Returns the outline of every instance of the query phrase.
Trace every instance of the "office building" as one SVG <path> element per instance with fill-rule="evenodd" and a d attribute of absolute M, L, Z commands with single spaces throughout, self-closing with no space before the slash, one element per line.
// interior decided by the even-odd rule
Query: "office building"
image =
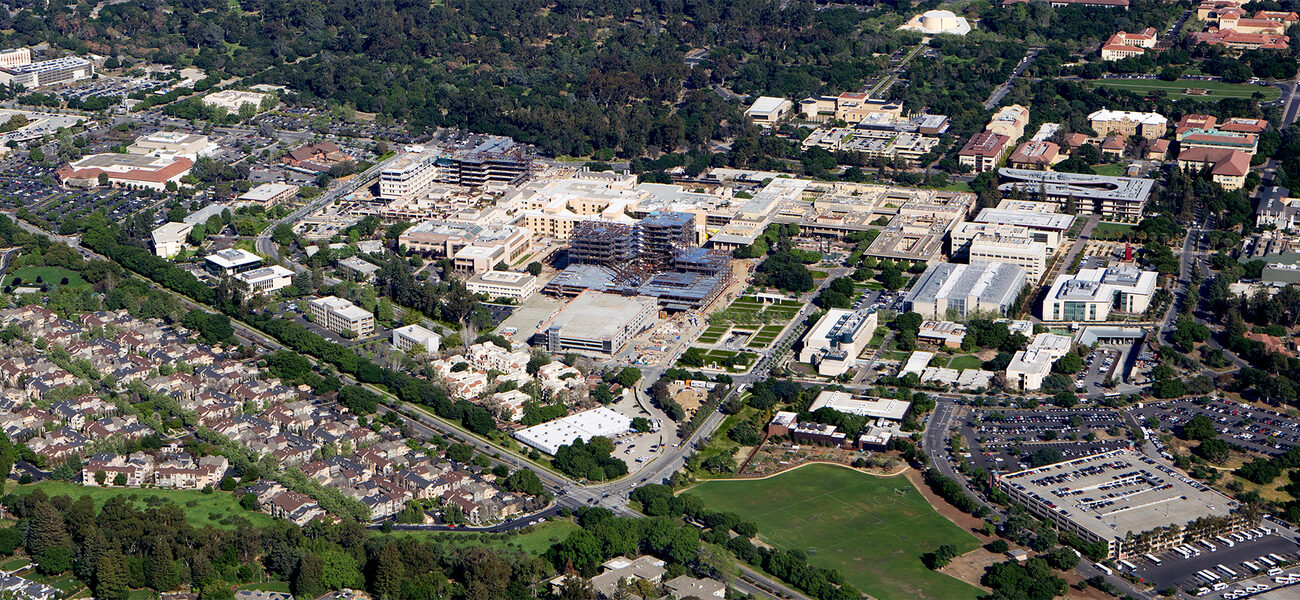
<path fill-rule="evenodd" d="M 800 362 L 814 364 L 822 376 L 837 376 L 846 372 L 856 361 L 859 354 L 871 339 L 878 324 L 878 317 L 873 309 L 862 310 L 828 309 L 804 338 L 799 358 Z"/>
<path fill-rule="evenodd" d="M 205 257 L 205 268 L 211 273 L 217 276 L 230 276 L 257 268 L 262 263 L 262 258 L 254 253 L 240 249 L 225 249 L 210 254 Z"/>
<path fill-rule="evenodd" d="M 22 85 L 28 89 L 78 81 L 91 78 L 95 74 L 93 64 L 86 59 L 71 56 L 56 59 L 30 63 L 12 67 L 0 68 L 0 84 L 11 85 Z"/>
<path fill-rule="evenodd" d="M 352 256 L 338 261 L 340 271 L 351 273 L 356 281 L 366 281 L 381 269 L 381 267 L 369 261 L 356 256 Z"/>
<path fill-rule="evenodd" d="M 112 153 L 89 155 L 61 167 L 54 174 L 63 185 L 71 187 L 93 187 L 100 184 L 100 174 L 107 175 L 108 186 L 134 189 L 149 189 L 164 191 L 169 183 L 180 185 L 182 178 L 189 173 L 194 163 L 191 159 L 170 155 L 161 156 Z"/>
<path fill-rule="evenodd" d="M 1157 286 L 1158 274 L 1154 271 L 1145 271 L 1130 267 L 1107 267 L 1081 270 L 1075 275 L 1063 274 L 1057 277 L 1043 301 L 1042 314 L 1043 321 L 1094 322 L 1107 321 L 1112 312 L 1136 315 L 1144 313 L 1148 308 Z"/>
<path fill-rule="evenodd" d="M 994 114 L 986 125 L 985 131 L 1007 136 L 1010 142 L 1015 142 L 1023 137 L 1030 115 L 1029 109 L 1020 105 L 1010 105 L 1002 107 Z"/>
<path fill-rule="evenodd" d="M 290 201 L 296 197 L 300 186 L 278 183 L 264 183 L 251 189 L 238 197 L 237 201 L 257 204 L 270 208 L 281 203 Z"/>
<path fill-rule="evenodd" d="M 1147 49 L 1155 48 L 1157 41 L 1157 32 L 1155 28 L 1149 27 L 1138 33 L 1129 33 L 1122 30 L 1113 35 L 1101 46 L 1100 55 L 1104 61 L 1114 61 L 1143 55 Z"/>
<path fill-rule="evenodd" d="M 432 355 L 438 352 L 442 338 L 438 334 L 419 325 L 412 324 L 392 330 L 391 344 L 400 351 L 411 353 L 413 349 L 418 348 L 427 355 Z"/>
<path fill-rule="evenodd" d="M 1256 227 L 1272 226 L 1279 230 L 1285 231 L 1300 229 L 1300 199 L 1289 197 L 1289 189 L 1275 186 L 1261 187 L 1261 197 L 1256 214 Z"/>
<path fill-rule="evenodd" d="M 24 66 L 31 63 L 31 53 L 30 48 L 21 48 L 11 49 L 0 51 L 0 69 L 9 69 Z"/>
<path fill-rule="evenodd" d="M 1026 349 L 1015 353 L 1006 370 L 1006 380 L 1008 385 L 1022 391 L 1040 390 L 1043 379 L 1050 374 L 1053 364 L 1072 349 L 1072 337 L 1046 333 L 1036 334 Z"/>
<path fill-rule="evenodd" d="M 169 222 L 155 229 L 152 233 L 155 255 L 165 258 L 170 258 L 180 253 L 184 248 L 189 234 L 194 226 L 181 222 Z"/>
<path fill-rule="evenodd" d="M 542 324 L 534 335 L 531 343 L 553 353 L 575 352 L 595 356 L 611 356 L 619 353 L 631 338 L 652 325 L 657 317 L 658 304 L 653 298 L 586 291 L 581 293 L 562 309 Z"/>
<path fill-rule="evenodd" d="M 855 397 L 851 392 L 826 390 L 819 393 L 809 407 L 808 412 L 814 412 L 822 408 L 828 408 L 842 413 L 878 419 L 886 419 L 896 421 L 903 421 L 910 406 L 909 402 L 891 398 L 877 398 Z"/>
<path fill-rule="evenodd" d="M 1180 169 L 1196 171 L 1209 170 L 1213 181 L 1219 184 L 1227 191 L 1244 188 L 1246 176 L 1250 173 L 1251 154 L 1240 150 L 1220 148 L 1194 147 L 1181 150 L 1177 162 Z"/>
<path fill-rule="evenodd" d="M 939 263 L 931 265 L 923 274 L 904 300 L 906 309 L 916 312 L 929 319 L 947 319 L 949 314 L 959 318 L 975 313 L 1005 315 L 1027 285 L 1027 277 L 1023 268 L 1013 264 L 981 262 L 970 264 Z"/>
<path fill-rule="evenodd" d="M 981 131 L 973 136 L 958 153 L 959 163 L 970 168 L 976 173 L 980 173 L 993 170 L 1007 153 L 1013 140 L 1008 136 L 988 131 Z"/>
<path fill-rule="evenodd" d="M 499 136 L 482 136 L 480 142 L 467 148 L 456 150 L 440 158 L 438 177 L 440 182 L 472 187 L 478 187 L 490 184 L 518 184 L 531 176 L 533 170 L 531 149 L 516 143 L 513 139 Z"/>
<path fill-rule="evenodd" d="M 224 109 L 230 113 L 239 113 L 244 106 L 251 106 L 253 110 L 260 111 L 264 101 L 272 96 L 262 93 L 238 90 L 223 90 L 203 96 L 201 102 L 205 105 Z"/>
<path fill-rule="evenodd" d="M 994 474 L 994 485 L 1039 518 L 1049 520 L 1060 530 L 1077 536 L 1086 543 L 1104 543 L 1109 558 L 1119 559 L 1161 553 L 1175 546 L 1212 538 L 1247 524 L 1245 515 L 1239 511 L 1237 502 L 1154 460 L 1130 449 L 1119 449 L 1008 474 Z"/>
<path fill-rule="evenodd" d="M 792 102 L 785 98 L 759 96 L 745 112 L 746 116 L 750 118 L 755 124 L 765 127 L 771 127 L 787 115 L 793 108 Z"/>
<path fill-rule="evenodd" d="M 405 199 L 419 195 L 427 191 L 438 178 L 440 167 L 438 163 L 438 155 L 420 146 L 408 146 L 382 169 L 379 176 L 379 197 L 386 199 Z"/>
<path fill-rule="evenodd" d="M 1008 160 L 1009 167 L 1023 169 L 1045 170 L 1066 158 L 1060 151 L 1059 145 L 1045 141 L 1027 141 L 1018 146 Z"/>
<path fill-rule="evenodd" d="M 1010 226 L 965 223 L 958 226 L 964 235 L 969 233 L 969 241 L 962 247 L 964 256 L 971 263 L 987 262 L 1012 264 L 1022 267 L 1030 283 L 1035 283 L 1045 274 L 1049 252 L 1046 244 L 1033 239 L 1026 228 Z M 954 230 L 955 238 L 958 230 Z"/>
<path fill-rule="evenodd" d="M 935 320 L 927 320 L 922 323 L 917 334 L 917 342 L 932 344 L 936 346 L 951 348 L 960 348 L 967 334 L 967 327 L 963 324 L 949 321 Z"/>
<path fill-rule="evenodd" d="M 271 265 L 266 267 L 259 268 L 235 274 L 231 279 L 242 286 L 246 290 L 254 294 L 269 293 L 274 293 L 292 284 L 292 280 L 295 272 L 279 265 Z"/>
<path fill-rule="evenodd" d="M 802 118 L 808 121 L 820 123 L 834 119 L 854 125 L 876 113 L 886 113 L 896 116 L 901 115 L 902 109 L 901 104 L 883 100 L 872 99 L 867 94 L 858 92 L 844 92 L 837 96 L 813 96 L 800 101 L 800 110 Z"/>
<path fill-rule="evenodd" d="M 373 314 L 355 305 L 348 300 L 331 296 L 312 299 L 308 304 L 310 313 L 313 318 L 314 322 L 328 330 L 341 334 L 349 332 L 357 337 L 366 337 L 372 335 L 375 329 Z"/>
<path fill-rule="evenodd" d="M 398 238 L 399 246 L 411 251 L 452 259 L 454 268 L 463 273 L 480 273 L 494 268 L 499 262 L 514 263 L 526 255 L 531 247 L 532 233 L 526 228 L 504 225 L 480 225 L 466 222 L 431 220 L 422 222 L 404 231 Z"/>
<path fill-rule="evenodd" d="M 1033 240 L 1045 243 L 1049 253 L 1055 253 L 1063 244 L 1071 227 L 1075 221 L 1075 216 L 1055 212 L 1056 204 L 1010 200 L 1003 200 L 999 207 L 982 209 L 972 221 L 976 223 L 1017 227 L 1022 227 Z"/>
<path fill-rule="evenodd" d="M 1163 137 L 1167 133 L 1168 120 L 1160 114 L 1102 109 L 1087 115 L 1090 125 L 1097 135 L 1103 137 L 1113 135 L 1117 135 L 1125 138 L 1137 136 L 1152 140 Z"/>
<path fill-rule="evenodd" d="M 127 148 L 127 153 L 142 155 L 172 155 L 194 160 L 202 156 L 209 156 L 218 150 L 219 146 L 211 141 L 207 135 L 190 134 L 179 132 L 159 131 L 148 135 L 139 137 Z"/>
<path fill-rule="evenodd" d="M 523 301 L 538 290 L 538 282 L 536 277 L 526 273 L 490 270 L 475 275 L 466 280 L 466 287 L 469 292 L 475 294 L 484 294 L 491 298 L 508 298 L 519 301 Z"/>
<path fill-rule="evenodd" d="M 1003 168 L 998 171 L 1003 182 L 998 189 L 1003 193 L 1020 192 L 1032 200 L 1050 202 L 1065 209 L 1071 209 L 1080 214 L 1095 214 L 1110 218 L 1125 219 L 1135 222 L 1141 218 L 1145 204 L 1151 193 L 1155 183 L 1152 179 Z"/>
<path fill-rule="evenodd" d="M 893 160 L 900 159 L 910 165 L 916 165 L 921 157 L 932 151 L 940 142 L 939 138 L 913 131 L 902 131 L 892 128 L 864 128 L 860 126 L 852 128 L 819 128 L 801 142 L 804 148 L 819 147 L 835 152 L 845 152 L 854 153 L 868 159 L 880 158 Z M 945 122 L 942 129 L 948 128 Z"/>

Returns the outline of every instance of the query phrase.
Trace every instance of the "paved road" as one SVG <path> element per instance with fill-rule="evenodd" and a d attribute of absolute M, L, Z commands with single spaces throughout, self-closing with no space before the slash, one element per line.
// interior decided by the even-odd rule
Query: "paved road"
<path fill-rule="evenodd" d="M 1285 86 L 1283 89 L 1283 99 L 1285 103 L 1283 111 L 1283 119 L 1282 128 L 1295 122 L 1300 115 L 1300 71 L 1297 71 L 1296 77 L 1290 82 L 1289 91 Z"/>
<path fill-rule="evenodd" d="M 985 110 L 991 110 L 1013 89 L 1015 81 L 1033 61 L 1038 55 L 1041 49 L 1039 48 L 1030 48 L 1023 59 L 1015 68 L 1007 81 L 994 90 L 983 106 Z"/>

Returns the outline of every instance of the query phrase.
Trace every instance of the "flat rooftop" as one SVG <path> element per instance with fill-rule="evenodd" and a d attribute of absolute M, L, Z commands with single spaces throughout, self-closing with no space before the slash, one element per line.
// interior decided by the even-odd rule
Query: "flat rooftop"
<path fill-rule="evenodd" d="M 1016 225 L 1038 230 L 1068 231 L 1075 221 L 1074 215 L 1033 211 L 992 208 L 985 208 L 979 212 L 975 221 L 980 223 Z"/>
<path fill-rule="evenodd" d="M 210 254 L 205 257 L 206 260 L 223 269 L 228 269 L 261 262 L 262 258 L 251 252 L 240 249 L 226 249 Z"/>
<path fill-rule="evenodd" d="M 1124 538 L 1129 531 L 1135 534 L 1158 527 L 1173 525 L 1181 526 L 1202 516 L 1229 514 L 1236 506 L 1235 502 L 1212 491 L 1182 474 L 1138 453 L 1121 449 L 1000 476 L 1000 482 L 1027 495 L 1035 502 L 1066 517 L 1072 522 L 1104 539 Z"/>
<path fill-rule="evenodd" d="M 911 404 L 902 400 L 887 398 L 858 398 L 847 392 L 833 391 L 822 391 L 808 408 L 810 412 L 823 408 L 829 408 L 843 413 L 869 417 L 901 421 Z"/>
<path fill-rule="evenodd" d="M 1022 190 L 1037 193 L 1040 189 L 1049 197 L 1062 197 L 1073 196 L 1082 198 L 1144 203 L 1156 182 L 1151 179 L 1019 169 L 1001 168 L 997 171 L 1001 177 L 1010 183 L 1004 183 L 999 186 L 1000 191 Z"/>
<path fill-rule="evenodd" d="M 588 291 L 580 294 L 576 297 L 552 319 L 541 327 L 541 332 L 558 325 L 561 329 L 561 335 L 570 338 L 601 340 L 616 337 L 639 315 L 646 310 L 657 310 L 658 304 L 654 298 L 639 296 L 634 297 Z"/>

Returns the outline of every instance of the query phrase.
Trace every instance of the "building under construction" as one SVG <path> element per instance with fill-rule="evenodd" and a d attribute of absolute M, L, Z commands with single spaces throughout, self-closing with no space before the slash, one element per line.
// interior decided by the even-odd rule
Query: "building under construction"
<path fill-rule="evenodd" d="M 731 281 L 730 254 L 692 246 L 696 236 L 694 215 L 686 213 L 652 213 L 634 225 L 594 221 L 581 224 L 575 229 L 568 255 L 568 266 L 545 287 L 543 292 L 571 298 L 589 289 L 632 296 L 636 295 L 656 297 L 665 310 L 689 310 L 708 305 Z"/>

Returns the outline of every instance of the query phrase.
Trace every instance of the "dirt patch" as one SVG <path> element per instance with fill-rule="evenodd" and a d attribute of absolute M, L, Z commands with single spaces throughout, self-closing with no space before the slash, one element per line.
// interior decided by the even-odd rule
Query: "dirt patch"
<path fill-rule="evenodd" d="M 985 544 L 995 539 L 983 533 L 984 520 L 973 516 L 957 509 L 935 494 L 925 483 L 921 472 L 914 469 L 908 469 L 904 474 L 922 494 L 930 505 L 941 515 L 961 527 L 973 533 L 979 540 L 981 544 Z"/>
<path fill-rule="evenodd" d="M 992 589 L 981 585 L 980 580 L 988 567 L 1003 561 L 1007 558 L 981 548 L 956 558 L 947 566 L 938 571 L 975 586 L 990 593 Z"/>

